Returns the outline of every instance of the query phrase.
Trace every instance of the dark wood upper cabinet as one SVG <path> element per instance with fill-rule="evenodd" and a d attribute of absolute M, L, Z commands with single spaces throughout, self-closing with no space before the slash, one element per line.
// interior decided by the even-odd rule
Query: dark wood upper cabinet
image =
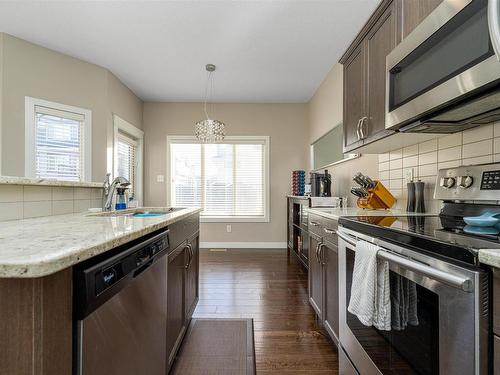
<path fill-rule="evenodd" d="M 443 1 L 441 0 L 398 0 L 398 4 L 401 8 L 402 28 L 403 38 L 409 35 L 422 21 L 424 19 Z"/>
<path fill-rule="evenodd" d="M 366 114 L 366 72 L 365 51 L 364 44 L 360 44 L 352 53 L 344 64 L 344 100 L 343 117 L 344 139 L 344 146 L 345 150 L 353 149 L 363 144 L 360 136 L 359 129 L 360 120 Z"/>
<path fill-rule="evenodd" d="M 385 101 L 386 79 L 386 55 L 401 41 L 401 25 L 399 8 L 396 1 L 383 1 L 376 10 L 353 43 L 349 48 L 340 61 L 344 66 L 344 110 L 343 114 L 344 140 L 344 151 L 347 152 L 386 136 L 393 132 L 385 130 Z"/>
<path fill-rule="evenodd" d="M 396 4 L 392 2 L 371 29 L 367 35 L 365 42 L 367 61 L 367 87 L 365 88 L 367 96 L 367 111 L 366 118 L 360 126 L 363 140 L 373 140 L 393 132 L 385 130 L 386 66 L 386 57 L 396 46 L 400 40 L 400 32 L 398 32 L 398 21 Z"/>

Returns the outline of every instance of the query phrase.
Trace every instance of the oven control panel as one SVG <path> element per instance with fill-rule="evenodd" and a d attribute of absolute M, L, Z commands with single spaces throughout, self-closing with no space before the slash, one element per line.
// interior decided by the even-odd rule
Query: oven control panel
<path fill-rule="evenodd" d="M 500 190 L 500 170 L 496 170 L 492 171 L 484 171 L 482 175 L 482 177 L 480 189 L 483 190 Z"/>
<path fill-rule="evenodd" d="M 464 166 L 453 168 L 439 170 L 435 187 L 434 195 L 434 199 L 462 201 L 500 201 L 500 163 L 487 164 L 471 166 Z"/>

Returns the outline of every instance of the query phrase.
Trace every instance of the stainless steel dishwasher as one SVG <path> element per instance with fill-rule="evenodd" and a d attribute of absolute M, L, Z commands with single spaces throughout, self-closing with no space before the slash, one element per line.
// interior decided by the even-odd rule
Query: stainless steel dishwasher
<path fill-rule="evenodd" d="M 75 269 L 75 320 L 76 340 L 74 344 L 74 373 L 86 375 L 166 374 L 167 268 L 168 230 L 163 230 L 120 247 L 83 263 Z"/>

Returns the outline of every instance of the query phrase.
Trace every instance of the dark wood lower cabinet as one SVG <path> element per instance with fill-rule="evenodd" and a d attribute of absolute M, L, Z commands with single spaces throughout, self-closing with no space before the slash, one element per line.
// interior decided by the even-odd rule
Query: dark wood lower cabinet
<path fill-rule="evenodd" d="M 339 330 L 339 284 L 338 282 L 339 274 L 338 251 L 336 230 L 338 226 L 337 221 L 318 216 L 311 214 L 310 217 L 309 250 L 310 254 L 309 259 L 309 300 L 319 319 L 333 341 L 338 344 Z"/>
<path fill-rule="evenodd" d="M 338 341 L 339 333 L 339 286 L 338 281 L 339 275 L 338 252 L 337 245 L 326 241 L 322 248 L 323 267 L 324 310 L 323 314 L 324 326 L 333 341 Z"/>
<path fill-rule="evenodd" d="M 185 309 L 186 319 L 190 321 L 199 299 L 199 235 L 197 234 L 188 241 L 189 250 L 188 253 L 188 262 L 186 268 L 185 297 Z"/>
<path fill-rule="evenodd" d="M 176 353 L 180 345 L 187 326 L 186 325 L 185 303 L 184 296 L 185 270 L 186 263 L 188 258 L 187 253 L 187 243 L 182 243 L 168 255 L 167 282 L 167 353 L 168 363 L 167 368 L 170 369 L 175 359 Z"/>
<path fill-rule="evenodd" d="M 5 278 L 0 280 L 0 375 L 25 375 L 38 374 L 42 375 L 63 374 L 71 374 L 72 368 L 72 268 L 68 268 L 51 275 L 39 278 Z"/>
<path fill-rule="evenodd" d="M 199 233 L 197 233 L 169 253 L 168 257 L 167 282 L 167 356 L 168 360 L 167 367 L 170 370 L 175 359 L 176 355 L 199 299 Z"/>
<path fill-rule="evenodd" d="M 309 258 L 308 283 L 309 301 L 319 318 L 323 317 L 323 268 L 317 253 L 318 248 L 322 240 L 316 235 L 311 233 L 309 236 L 310 240 L 309 253 L 310 251 Z"/>
<path fill-rule="evenodd" d="M 494 354 L 494 365 L 493 363 L 494 368 L 493 373 L 496 375 L 500 375 L 500 337 L 496 335 L 493 335 L 494 339 L 494 350 L 493 348 Z"/>

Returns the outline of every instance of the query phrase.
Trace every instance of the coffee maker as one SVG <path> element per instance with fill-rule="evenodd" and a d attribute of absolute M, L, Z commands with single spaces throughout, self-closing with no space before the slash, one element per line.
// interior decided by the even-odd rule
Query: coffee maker
<path fill-rule="evenodd" d="M 331 176 L 328 172 L 328 170 L 325 170 L 324 173 L 319 173 L 311 172 L 310 175 L 311 192 L 311 196 L 316 197 L 331 197 L 331 184 L 332 180 Z"/>

